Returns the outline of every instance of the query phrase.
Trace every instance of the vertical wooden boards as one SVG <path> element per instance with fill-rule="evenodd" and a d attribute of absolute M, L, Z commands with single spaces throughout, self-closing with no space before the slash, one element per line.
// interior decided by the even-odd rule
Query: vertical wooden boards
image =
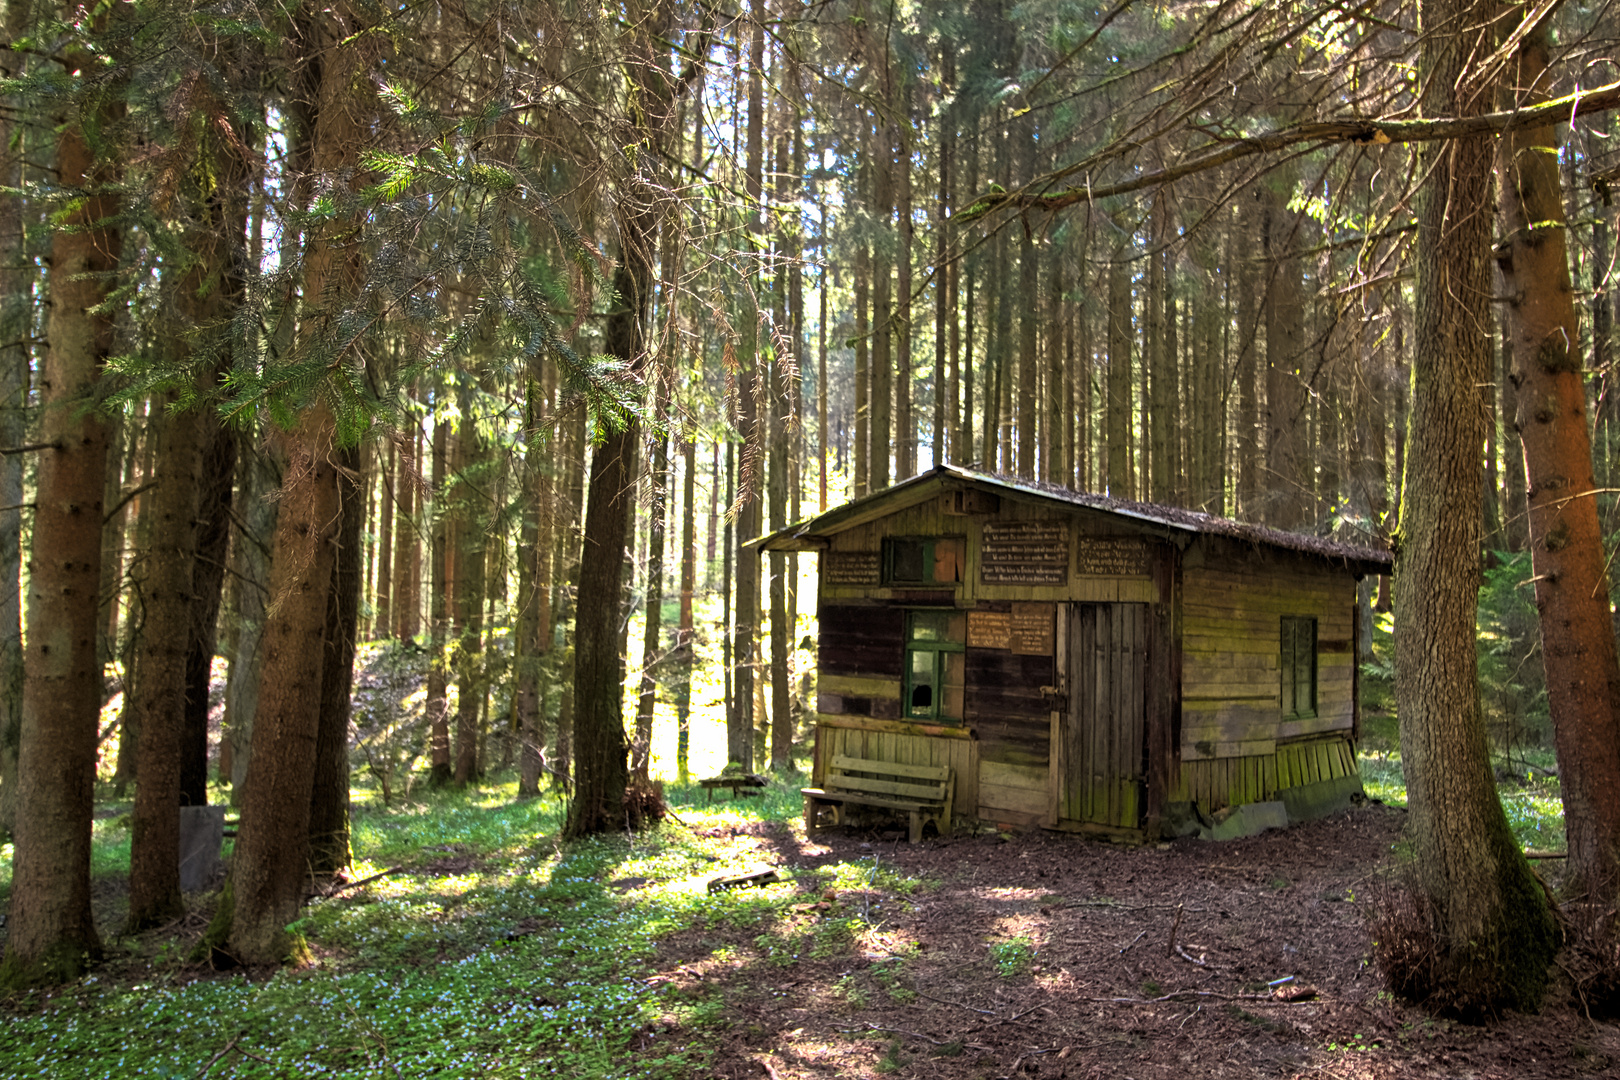
<path fill-rule="evenodd" d="M 1143 794 L 1149 614 L 1147 604 L 1082 604 L 1071 605 L 1069 633 L 1069 706 L 1062 729 L 1063 791 L 1058 803 L 1060 819 L 1134 829 L 1140 824 Z"/>

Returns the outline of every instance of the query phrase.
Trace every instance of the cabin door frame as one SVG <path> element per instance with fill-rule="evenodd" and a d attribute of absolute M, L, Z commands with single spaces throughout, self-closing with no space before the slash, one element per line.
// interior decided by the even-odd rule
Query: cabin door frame
<path fill-rule="evenodd" d="M 1053 714 L 1052 824 L 1072 823 L 1083 828 L 1128 832 L 1139 831 L 1146 815 L 1148 795 L 1148 725 L 1150 660 L 1155 605 L 1138 602 L 1072 602 L 1060 609 L 1060 676 L 1063 693 Z"/>

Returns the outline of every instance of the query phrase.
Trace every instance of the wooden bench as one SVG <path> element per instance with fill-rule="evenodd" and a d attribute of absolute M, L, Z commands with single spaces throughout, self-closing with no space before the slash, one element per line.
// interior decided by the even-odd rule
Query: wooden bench
<path fill-rule="evenodd" d="M 909 841 L 916 844 L 921 838 L 924 824 L 931 819 L 942 836 L 950 836 L 954 780 L 950 767 L 895 763 L 836 755 L 831 763 L 823 788 L 801 788 L 805 801 L 805 821 L 807 832 L 816 830 L 819 810 L 824 807 L 832 809 L 834 825 L 843 824 L 845 805 L 864 805 L 905 812 L 909 815 Z"/>
<path fill-rule="evenodd" d="M 700 787 L 706 791 L 708 803 L 712 803 L 714 791 L 722 789 L 730 789 L 733 800 L 742 797 L 761 795 L 768 782 L 766 778 L 755 774 L 747 773 L 723 775 L 699 780 Z"/>

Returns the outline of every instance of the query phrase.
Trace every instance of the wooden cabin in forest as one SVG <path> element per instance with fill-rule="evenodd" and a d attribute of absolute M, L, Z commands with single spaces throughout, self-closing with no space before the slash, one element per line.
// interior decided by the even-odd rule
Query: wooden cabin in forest
<path fill-rule="evenodd" d="M 1358 579 L 1390 571 L 1389 553 L 1158 505 L 1141 504 L 953 466 L 939 468 L 751 542 L 762 550 L 819 553 L 819 637 L 814 783 L 825 784 L 832 762 L 854 759 L 951 768 L 955 819 L 1097 833 L 1127 840 L 1150 839 L 1209 823 L 1246 804 L 1265 804 L 1296 822 L 1339 809 L 1361 790 L 1354 749 L 1358 733 Z"/>

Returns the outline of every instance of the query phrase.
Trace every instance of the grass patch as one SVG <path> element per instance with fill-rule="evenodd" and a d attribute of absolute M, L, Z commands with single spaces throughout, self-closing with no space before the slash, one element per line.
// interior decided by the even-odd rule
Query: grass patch
<path fill-rule="evenodd" d="M 211 1074 L 246 1078 L 287 1076 L 622 1077 L 684 1076 L 704 1068 L 689 1052 L 623 1051 L 635 1034 L 671 1015 L 690 1028 L 725 1022 L 723 1007 L 644 982 L 663 937 L 706 925 L 754 928 L 768 940 L 799 892 L 792 883 L 710 895 L 701 876 L 727 869 L 726 842 L 669 825 L 650 834 L 602 838 L 565 847 L 554 840 L 564 807 L 554 798 L 516 803 L 509 783 L 383 808 L 378 801 L 357 799 L 353 835 L 358 877 L 403 864 L 408 869 L 307 908 L 299 927 L 323 962 L 321 969 L 279 972 L 267 980 L 213 974 L 163 958 L 132 984 L 98 972 L 48 999 L 33 996 L 11 1003 L 0 1073 L 18 1077 L 88 1076 L 193 1077 L 224 1049 Z M 780 935 L 782 950 L 843 952 L 855 939 L 854 919 L 826 920 L 807 935 Z M 97 873 L 127 873 L 128 830 L 97 820 Z M 692 807 L 682 817 L 699 826 L 760 816 L 774 804 L 768 799 L 722 808 L 708 819 Z M 633 889 L 613 885 L 641 878 Z"/>
<path fill-rule="evenodd" d="M 1499 777 L 1498 792 L 1511 829 L 1523 848 L 1563 851 L 1566 844 L 1561 799 L 1557 780 L 1550 772 L 1555 766 L 1555 756 L 1547 750 L 1514 748 L 1509 755 L 1492 754 L 1492 763 Z M 1392 806 L 1406 807 L 1407 795 L 1399 744 L 1398 723 L 1393 713 L 1365 715 L 1358 762 L 1366 795 Z"/>
<path fill-rule="evenodd" d="M 1018 936 L 991 945 L 990 952 L 998 974 L 1003 978 L 1013 978 L 1023 974 L 1032 966 L 1036 953 L 1036 949 L 1032 941 L 1026 936 Z"/>

